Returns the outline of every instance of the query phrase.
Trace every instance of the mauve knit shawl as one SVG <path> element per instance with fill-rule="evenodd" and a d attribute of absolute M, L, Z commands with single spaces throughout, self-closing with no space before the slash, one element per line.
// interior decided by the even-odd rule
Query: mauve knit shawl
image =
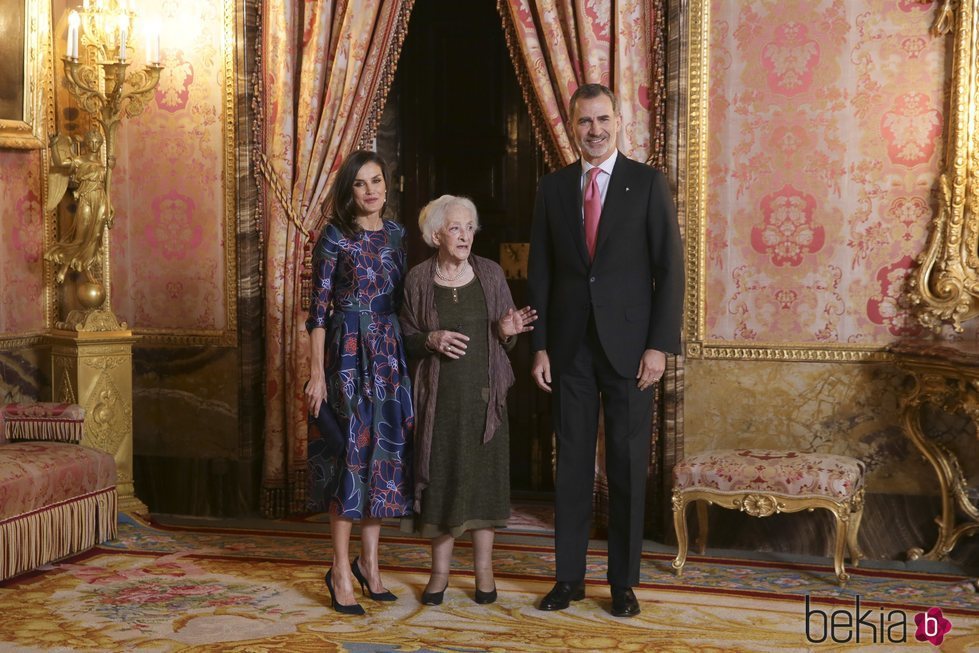
<path fill-rule="evenodd" d="M 514 305 L 503 271 L 495 261 L 471 254 L 469 261 L 483 289 L 487 308 L 489 353 L 488 370 L 489 399 L 483 438 L 484 443 L 491 440 L 502 420 L 508 392 L 515 379 L 507 353 L 514 346 L 516 339 L 512 339 L 508 346 L 501 342 L 496 332 L 498 320 Z M 431 353 L 411 361 L 414 370 L 412 376 L 415 417 L 414 445 L 413 449 L 415 482 L 414 511 L 420 513 L 420 502 L 423 489 L 428 486 L 432 435 L 435 417 L 440 361 L 440 355 Z M 404 338 L 439 329 L 439 319 L 435 303 L 434 286 L 436 255 L 410 269 L 404 284 L 404 299 L 400 315 L 400 324 Z"/>

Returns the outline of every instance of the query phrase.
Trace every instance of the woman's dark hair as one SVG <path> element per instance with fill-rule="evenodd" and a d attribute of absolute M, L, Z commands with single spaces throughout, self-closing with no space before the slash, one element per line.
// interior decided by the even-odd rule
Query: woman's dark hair
<path fill-rule="evenodd" d="M 385 189 L 390 188 L 390 183 L 388 169 L 383 159 L 375 152 L 364 150 L 356 150 L 348 155 L 337 172 L 336 177 L 323 205 L 323 212 L 325 220 L 335 225 L 345 236 L 354 236 L 361 228 L 357 225 L 353 188 L 357 174 L 365 164 L 372 162 L 379 166 L 385 182 Z M 386 208 L 386 202 L 381 211 L 382 219 Z"/>

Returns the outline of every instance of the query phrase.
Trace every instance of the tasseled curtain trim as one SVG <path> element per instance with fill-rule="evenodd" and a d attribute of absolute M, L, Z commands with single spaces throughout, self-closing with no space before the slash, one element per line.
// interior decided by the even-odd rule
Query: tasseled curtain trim
<path fill-rule="evenodd" d="M 7 440 L 37 440 L 56 441 L 74 443 L 80 443 L 84 426 L 84 422 L 80 420 L 49 420 L 36 418 L 24 419 L 8 419 L 2 420 L 4 435 Z"/>
<path fill-rule="evenodd" d="M 31 570 L 39 566 L 86 550 L 106 540 L 115 538 L 117 534 L 117 490 L 113 487 L 98 491 L 18 516 L 0 522 L 0 580 Z"/>

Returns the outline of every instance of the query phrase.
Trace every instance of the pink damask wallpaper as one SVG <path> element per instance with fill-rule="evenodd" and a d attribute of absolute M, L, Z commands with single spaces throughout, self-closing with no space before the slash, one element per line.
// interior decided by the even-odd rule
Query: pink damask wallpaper
<path fill-rule="evenodd" d="M 929 35 L 935 4 L 916 0 L 816 0 L 770 0 L 755 2 L 711 2 L 709 107 L 706 327 L 710 340 L 831 345 L 884 345 L 900 337 L 919 333 L 900 296 L 915 256 L 923 249 L 934 205 L 933 192 L 941 164 L 946 40 Z"/>
<path fill-rule="evenodd" d="M 235 10 L 230 2 L 199 2 L 195 0 L 169 0 L 139 4 L 139 14 L 160 24 L 163 73 L 156 91 L 142 115 L 122 121 L 117 148 L 117 161 L 112 180 L 116 218 L 111 234 L 112 309 L 136 331 L 195 332 L 220 332 L 229 328 L 234 292 L 234 241 L 227 242 L 228 221 L 234 221 L 233 193 L 228 194 L 226 184 L 234 185 L 233 157 L 228 160 L 225 148 L 229 106 L 227 88 L 226 54 L 234 45 L 226 32 L 227 13 Z M 56 0 L 55 15 L 61 17 L 55 45 L 63 50 L 66 7 L 77 3 Z M 144 44 L 137 37 L 134 70 L 143 66 Z M 60 107 L 73 106 L 62 89 L 59 94 Z M 58 124 L 64 124 L 63 111 Z"/>
<path fill-rule="evenodd" d="M 38 150 L 0 150 L 0 263 L 0 334 L 7 335 L 23 334 L 40 331 L 46 327 L 44 314 L 42 266 L 43 231 L 40 165 L 41 156 Z"/>

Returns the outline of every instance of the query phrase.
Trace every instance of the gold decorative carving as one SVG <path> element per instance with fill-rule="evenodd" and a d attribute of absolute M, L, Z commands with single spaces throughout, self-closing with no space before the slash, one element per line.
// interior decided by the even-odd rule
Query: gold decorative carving
<path fill-rule="evenodd" d="M 132 344 L 136 341 L 131 332 L 124 330 L 104 331 L 61 330 L 52 332 L 47 339 L 51 346 L 51 361 L 52 395 L 62 400 L 70 399 L 86 408 L 84 444 L 106 452 L 114 457 L 117 469 L 117 488 L 121 509 L 146 513 L 146 507 L 134 496 L 133 473 Z"/>
<path fill-rule="evenodd" d="M 963 332 L 962 323 L 979 315 L 979 182 L 979 154 L 973 137 L 979 104 L 975 82 L 979 73 L 979 30 L 975 25 L 979 0 L 943 0 L 931 32 L 936 36 L 952 35 L 952 83 L 947 111 L 947 141 L 944 170 L 939 179 L 940 198 L 925 250 L 917 258 L 918 266 L 909 281 L 909 298 L 920 324 L 937 332 L 946 324 L 951 324 L 955 331 Z"/>
<path fill-rule="evenodd" d="M 138 21 L 134 7 L 123 0 L 106 0 L 90 5 L 87 1 L 82 8 L 69 14 L 68 49 L 63 59 L 65 87 L 85 112 L 90 114 L 96 126 L 84 136 L 84 153 L 70 137 L 55 134 L 51 140 L 51 163 L 48 176 L 49 192 L 45 209 L 50 212 L 57 206 L 68 187 L 72 187 L 76 207 L 68 227 L 60 240 L 45 251 L 45 259 L 56 265 L 55 282 L 63 284 L 70 269 L 81 274 L 75 285 L 77 299 L 86 311 L 111 312 L 111 288 L 109 235 L 114 219 L 111 197 L 111 182 L 115 159 L 116 132 L 122 119 L 135 117 L 142 112 L 158 83 L 162 69 L 157 48 L 150 50 L 152 40 L 147 37 L 146 65 L 140 70 L 129 71 L 132 54 L 132 30 Z M 77 315 L 71 322 L 74 329 L 83 330 L 88 320 Z M 104 331 L 104 318 L 96 321 L 96 328 Z M 80 45 L 84 47 L 85 56 L 81 57 Z"/>
<path fill-rule="evenodd" d="M 979 531 L 979 508 L 972 500 L 965 475 L 956 456 L 947 446 L 928 437 L 923 430 L 921 422 L 922 410 L 928 404 L 951 413 L 962 413 L 971 419 L 979 434 L 979 351 L 930 343 L 899 343 L 891 348 L 900 367 L 908 373 L 911 382 L 906 393 L 901 400 L 901 421 L 905 432 L 936 472 L 942 504 L 941 513 L 936 519 L 939 531 L 936 543 L 928 552 L 918 546 L 908 551 L 909 559 L 941 560 L 947 557 L 961 537 Z M 957 525 L 957 508 L 967 518 Z"/>
<path fill-rule="evenodd" d="M 770 495 L 754 494 L 750 494 L 741 499 L 735 501 L 735 505 L 738 505 L 741 510 L 755 517 L 766 517 L 779 512 L 783 512 L 784 506 L 776 498 Z"/>
<path fill-rule="evenodd" d="M 692 358 L 707 356 L 703 348 L 706 331 L 705 321 L 706 281 L 706 221 L 707 193 L 706 189 L 708 128 L 707 111 L 708 107 L 710 0 L 689 0 L 689 13 L 686 128 L 687 132 L 686 161 L 687 170 L 680 193 L 686 208 L 685 229 L 687 253 L 685 329 L 686 355 Z"/>
<path fill-rule="evenodd" d="M 678 546 L 677 556 L 672 563 L 677 575 L 681 575 L 687 558 L 688 538 L 686 517 L 687 507 L 691 504 L 697 505 L 698 535 L 697 544 L 700 555 L 705 552 L 708 529 L 707 506 L 711 504 L 724 508 L 738 510 L 755 517 L 766 517 L 775 514 L 826 509 L 832 514 L 836 523 L 833 558 L 835 574 L 840 584 L 844 584 L 850 579 L 844 568 L 844 555 L 848 550 L 852 565 L 858 567 L 859 560 L 864 557 L 858 543 L 858 534 L 864 503 L 864 490 L 860 489 L 854 496 L 847 500 L 839 501 L 826 496 L 814 496 L 802 497 L 770 493 L 728 492 L 703 488 L 674 489 L 671 502 L 674 514 L 674 524 Z"/>
<path fill-rule="evenodd" d="M 42 342 L 44 334 L 40 332 L 35 333 L 7 334 L 0 338 L 0 351 L 6 351 L 29 348 Z"/>
<path fill-rule="evenodd" d="M 24 22 L 14 25 L 12 16 L 6 22 L 5 27 L 12 31 L 20 31 L 23 38 L 23 50 L 18 57 L 3 62 L 5 67 L 15 67 L 22 70 L 22 79 L 17 81 L 17 90 L 21 101 L 14 111 L 0 113 L 0 148 L 40 149 L 44 146 L 45 122 L 44 96 L 48 77 L 46 68 L 50 62 L 50 3 L 46 0 L 26 0 L 22 5 Z M 14 10 L 13 15 L 20 17 L 20 12 Z M 5 7 L 4 12 L 12 11 Z M 5 38 L 12 36 L 5 34 Z"/>
<path fill-rule="evenodd" d="M 819 348 L 803 345 L 767 346 L 763 345 L 751 346 L 742 344 L 734 345 L 708 344 L 701 342 L 687 342 L 687 357 L 694 358 L 744 360 L 760 360 L 794 362 L 841 362 L 884 361 L 891 360 L 892 356 L 881 348 L 875 347 L 842 349 L 832 348 Z"/>
<path fill-rule="evenodd" d="M 116 316 L 110 310 L 95 309 L 91 310 L 72 310 L 65 321 L 56 323 L 56 327 L 60 330 L 66 330 L 96 332 L 117 332 L 128 328 L 126 322 L 120 322 Z"/>

